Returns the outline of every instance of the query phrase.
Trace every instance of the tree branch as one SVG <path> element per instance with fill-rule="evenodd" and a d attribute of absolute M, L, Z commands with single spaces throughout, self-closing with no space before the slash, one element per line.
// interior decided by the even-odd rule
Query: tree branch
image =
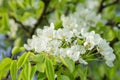
<path fill-rule="evenodd" d="M 49 4 L 50 0 L 43 0 L 44 4 L 44 8 L 42 13 L 39 17 L 35 25 L 34 24 L 34 29 L 33 27 L 32 31 L 30 35 L 32 36 L 35 32 L 35 31 L 41 22 L 43 18 L 45 15 L 47 8 Z"/>
<path fill-rule="evenodd" d="M 105 8 L 112 5 L 118 4 L 120 1 L 120 0 L 116 0 L 110 3 L 105 5 L 104 8 Z"/>
<path fill-rule="evenodd" d="M 117 4 L 120 2 L 120 0 L 115 0 L 112 2 L 108 4 L 104 5 L 105 0 L 101 0 L 100 6 L 98 10 L 98 13 L 101 13 L 102 12 L 104 8 Z"/>
<path fill-rule="evenodd" d="M 12 16 L 8 16 L 12 19 L 23 28 L 24 31 L 29 32 L 29 29 L 25 27 L 29 27 L 24 25 L 14 17 Z"/>
<path fill-rule="evenodd" d="M 103 4 L 105 0 L 101 0 L 100 6 L 98 10 L 98 13 L 101 13 L 103 9 L 104 5 L 103 7 Z"/>
<path fill-rule="evenodd" d="M 120 0 L 115 0 L 112 2 L 105 5 L 104 6 L 104 1 L 106 0 L 101 0 L 100 6 L 98 10 L 98 13 L 102 13 L 103 9 L 104 9 L 110 6 L 117 4 L 119 4 Z M 108 21 L 105 25 L 108 25 L 112 27 L 116 27 L 114 26 L 117 25 L 113 19 L 109 20 Z M 115 38 L 111 41 L 110 42 L 110 46 L 113 47 L 113 44 L 119 40 L 116 38 Z"/>
<path fill-rule="evenodd" d="M 55 11 L 55 8 L 50 9 L 49 11 L 45 12 L 45 14 L 49 14 Z"/>

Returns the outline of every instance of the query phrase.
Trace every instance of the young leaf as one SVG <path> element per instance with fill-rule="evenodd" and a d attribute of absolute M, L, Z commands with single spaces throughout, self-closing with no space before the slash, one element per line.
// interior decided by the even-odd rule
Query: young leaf
<path fill-rule="evenodd" d="M 36 71 L 37 67 L 36 66 L 32 66 L 31 69 L 30 80 L 32 80 L 33 77 Z"/>
<path fill-rule="evenodd" d="M 30 56 L 30 60 L 34 62 L 40 64 L 38 63 L 43 63 L 45 60 L 45 54 L 44 53 L 36 54 L 36 55 L 33 53 L 31 53 Z"/>
<path fill-rule="evenodd" d="M 70 80 L 70 78 L 68 76 L 64 75 L 59 75 L 57 79 L 58 80 Z"/>
<path fill-rule="evenodd" d="M 54 80 L 54 70 L 53 65 L 50 59 L 46 58 L 45 65 L 46 63 L 46 73 L 48 80 Z"/>
<path fill-rule="evenodd" d="M 71 72 L 73 72 L 75 68 L 75 64 L 74 64 L 73 60 L 72 60 L 69 58 L 68 57 L 64 58 L 63 59 L 60 55 L 60 58 L 62 62 L 70 71 Z"/>
<path fill-rule="evenodd" d="M 106 27 L 105 34 L 103 34 L 103 36 L 107 41 L 111 41 L 115 38 L 115 34 L 113 30 L 108 27 Z"/>
<path fill-rule="evenodd" d="M 9 69 L 10 69 L 10 65 L 12 61 L 10 58 L 4 58 L 0 63 L 0 78 L 4 77 L 6 76 Z M 0 79 L 0 80 L 1 80 L 2 79 Z"/>
<path fill-rule="evenodd" d="M 17 61 L 15 60 L 13 61 L 12 62 L 10 66 L 10 72 L 12 79 L 12 80 L 16 80 L 17 68 Z"/>
<path fill-rule="evenodd" d="M 79 45 L 83 44 L 84 42 L 84 41 L 79 39 L 78 37 L 77 40 L 77 41 Z"/>
<path fill-rule="evenodd" d="M 46 77 L 45 73 L 39 72 L 37 76 L 37 80 L 44 80 Z"/>
<path fill-rule="evenodd" d="M 9 70 L 10 66 L 12 60 L 10 58 L 6 58 L 2 60 L 0 64 L 0 72 L 2 72 L 8 70 Z"/>
<path fill-rule="evenodd" d="M 22 51 L 23 50 L 25 49 L 21 47 L 22 48 L 18 47 L 15 46 L 12 50 L 12 54 L 13 56 L 18 53 Z"/>
<path fill-rule="evenodd" d="M 0 33 L 8 33 L 6 32 L 10 29 L 9 28 L 8 15 L 6 12 L 3 13 L 2 24 L 0 31 Z"/>
<path fill-rule="evenodd" d="M 45 70 L 45 63 L 38 63 L 36 64 L 37 68 L 37 71 L 42 72 L 46 71 Z"/>
<path fill-rule="evenodd" d="M 113 47 L 116 53 L 120 53 L 120 41 L 119 41 L 115 43 Z"/>
<path fill-rule="evenodd" d="M 18 60 L 18 65 L 17 63 L 18 67 L 18 68 L 22 67 L 27 60 L 30 54 L 30 52 L 26 53 L 28 52 L 23 53 L 23 54 Z"/>
<path fill-rule="evenodd" d="M 84 67 L 80 65 L 77 65 L 76 67 L 79 77 L 80 75 L 81 80 L 87 80 L 87 71 L 88 67 L 84 66 Z"/>
<path fill-rule="evenodd" d="M 22 68 L 21 72 L 18 77 L 18 80 L 27 80 L 25 78 L 24 71 Z"/>
<path fill-rule="evenodd" d="M 24 71 L 25 79 L 28 80 L 32 80 L 30 79 L 31 71 L 31 65 L 29 61 L 27 60 L 25 65 L 23 69 Z"/>
<path fill-rule="evenodd" d="M 44 7 L 44 2 L 41 0 L 39 2 L 39 7 L 37 11 L 36 9 L 36 17 L 42 16 L 41 15 L 43 12 L 45 5 Z"/>

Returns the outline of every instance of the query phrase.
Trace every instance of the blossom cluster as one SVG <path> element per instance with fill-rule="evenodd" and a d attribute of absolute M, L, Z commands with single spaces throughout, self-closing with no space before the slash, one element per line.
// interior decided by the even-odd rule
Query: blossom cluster
<path fill-rule="evenodd" d="M 37 34 L 35 35 L 33 35 L 32 39 L 28 39 L 28 42 L 24 46 L 26 50 L 33 50 L 38 53 L 44 52 L 49 55 L 52 55 L 57 57 L 61 56 L 64 57 L 68 57 L 72 59 L 72 60 L 76 62 L 76 61 L 82 64 L 88 64 L 88 63 L 83 57 L 83 55 L 86 55 L 94 49 L 95 49 L 96 53 L 99 53 L 103 58 L 106 62 L 107 65 L 111 67 L 113 66 L 113 62 L 115 59 L 116 58 L 114 54 L 113 53 L 113 49 L 110 47 L 108 42 L 106 42 L 106 40 L 99 36 L 101 35 L 97 34 L 93 31 L 89 32 L 89 27 L 94 26 L 96 25 L 97 21 L 100 21 L 100 16 L 93 13 L 89 14 L 90 10 L 88 9 L 83 10 L 85 11 L 79 12 L 81 10 L 77 10 L 75 13 L 71 14 L 68 16 L 67 17 L 63 15 L 61 16 L 62 24 L 63 27 L 58 29 L 55 29 L 54 23 L 51 23 L 50 26 L 44 26 L 44 28 L 42 29 L 37 29 Z M 94 20 L 93 18 L 94 16 Z"/>
<path fill-rule="evenodd" d="M 15 38 L 16 37 L 16 33 L 18 29 L 18 27 L 19 25 L 15 23 L 16 22 L 12 19 L 9 19 L 10 30 L 6 33 L 12 38 Z"/>

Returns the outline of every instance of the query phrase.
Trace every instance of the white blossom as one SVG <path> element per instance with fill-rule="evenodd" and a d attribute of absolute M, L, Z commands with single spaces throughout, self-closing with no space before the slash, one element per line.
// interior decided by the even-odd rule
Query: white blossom
<path fill-rule="evenodd" d="M 92 9 L 97 9 L 99 7 L 99 3 L 98 0 L 86 0 L 86 4 L 87 8 Z"/>
<path fill-rule="evenodd" d="M 78 26 L 75 18 L 72 17 L 74 16 L 65 17 L 63 14 L 61 17 L 62 23 L 64 28 L 72 31 L 74 29 Z M 74 27 L 73 28 L 73 26 L 74 26 Z"/>
<path fill-rule="evenodd" d="M 7 34 L 11 37 L 13 38 L 16 37 L 16 33 L 18 29 L 18 23 L 17 25 L 13 19 L 10 19 L 9 21 L 10 29 Z"/>
<path fill-rule="evenodd" d="M 87 65 L 88 63 L 84 57 L 82 57 L 89 53 L 88 52 L 88 51 L 90 52 L 95 49 L 103 58 L 108 66 L 113 66 L 113 62 L 115 59 L 116 58 L 113 52 L 113 50 L 105 40 L 98 34 L 97 34 L 93 31 L 90 32 L 89 29 L 91 27 L 95 27 L 97 23 L 97 22 L 101 21 L 100 15 L 98 15 L 90 9 L 85 9 L 84 5 L 82 8 L 81 6 L 79 10 L 77 7 L 76 12 L 67 16 L 62 15 L 61 18 L 63 28 L 60 28 L 56 30 L 54 28 L 54 24 L 52 23 L 51 22 L 50 26 L 44 26 L 44 28 L 42 29 L 37 29 L 36 35 L 33 35 L 32 39 L 28 39 L 28 43 L 23 46 L 28 50 L 33 50 L 38 53 L 44 52 L 47 54 L 58 57 L 61 56 L 65 58 L 65 57 L 69 57 L 71 59 L 76 62 L 77 60 L 80 64 L 84 64 Z M 82 42 L 80 45 L 77 40 L 78 39 L 80 39 Z"/>
<path fill-rule="evenodd" d="M 79 62 L 86 65 L 88 64 L 86 61 L 81 58 L 79 58 Z"/>
<path fill-rule="evenodd" d="M 74 35 L 73 32 L 66 29 L 58 29 L 56 32 L 55 38 L 56 37 L 58 39 L 64 39 L 69 42 L 71 41 L 71 39 L 73 36 Z"/>
<path fill-rule="evenodd" d="M 30 17 L 24 21 L 23 24 L 26 26 L 34 27 L 34 26 L 37 21 L 35 18 L 31 17 Z"/>
<path fill-rule="evenodd" d="M 85 52 L 85 48 L 83 46 L 77 45 L 75 45 L 70 48 L 68 48 L 66 53 L 68 57 L 69 57 L 75 61 L 79 60 L 79 58 L 80 54 L 84 54 Z"/>
<path fill-rule="evenodd" d="M 87 50 L 91 50 L 92 49 L 100 42 L 101 38 L 97 33 L 96 35 L 94 31 L 91 32 L 85 32 L 87 33 L 83 34 L 83 38 L 84 36 L 86 40 L 85 41 L 84 46 L 87 46 L 85 47 L 89 49 Z"/>
<path fill-rule="evenodd" d="M 113 67 L 113 62 L 115 59 L 116 58 L 114 54 L 113 55 L 113 50 L 109 45 L 103 38 L 98 45 L 98 48 L 97 48 L 101 55 L 104 56 L 105 61 L 106 59 L 106 64 L 111 67 L 112 65 Z"/>

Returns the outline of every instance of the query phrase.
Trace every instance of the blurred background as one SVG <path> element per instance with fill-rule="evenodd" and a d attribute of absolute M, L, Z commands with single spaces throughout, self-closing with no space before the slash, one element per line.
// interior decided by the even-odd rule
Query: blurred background
<path fill-rule="evenodd" d="M 120 0 L 0 0 L 0 60 L 4 59 L 6 57 L 11 57 L 11 52 L 14 47 L 22 47 L 25 42 L 26 44 L 27 39 L 32 37 L 33 34 L 35 34 L 37 28 L 43 28 L 44 25 L 48 25 L 52 22 L 55 23 L 55 26 L 59 26 L 61 25 L 61 21 L 60 17 L 62 14 L 67 15 L 71 14 L 69 13 L 74 13 L 76 8 L 79 4 L 81 4 L 87 8 L 91 9 L 97 13 L 95 14 L 100 14 L 103 20 L 104 24 L 103 23 L 99 23 L 95 26 L 97 27 L 91 27 L 90 30 L 95 30 L 95 32 L 99 34 L 105 39 L 108 41 L 110 41 L 110 45 L 114 50 L 114 52 L 117 58 L 116 59 L 114 63 L 114 67 L 110 68 L 105 65 L 104 63 L 100 62 L 93 61 L 88 64 L 88 69 L 87 74 L 88 80 L 120 80 Z M 18 55 L 20 55 L 21 52 L 14 56 L 14 59 L 16 59 Z"/>

